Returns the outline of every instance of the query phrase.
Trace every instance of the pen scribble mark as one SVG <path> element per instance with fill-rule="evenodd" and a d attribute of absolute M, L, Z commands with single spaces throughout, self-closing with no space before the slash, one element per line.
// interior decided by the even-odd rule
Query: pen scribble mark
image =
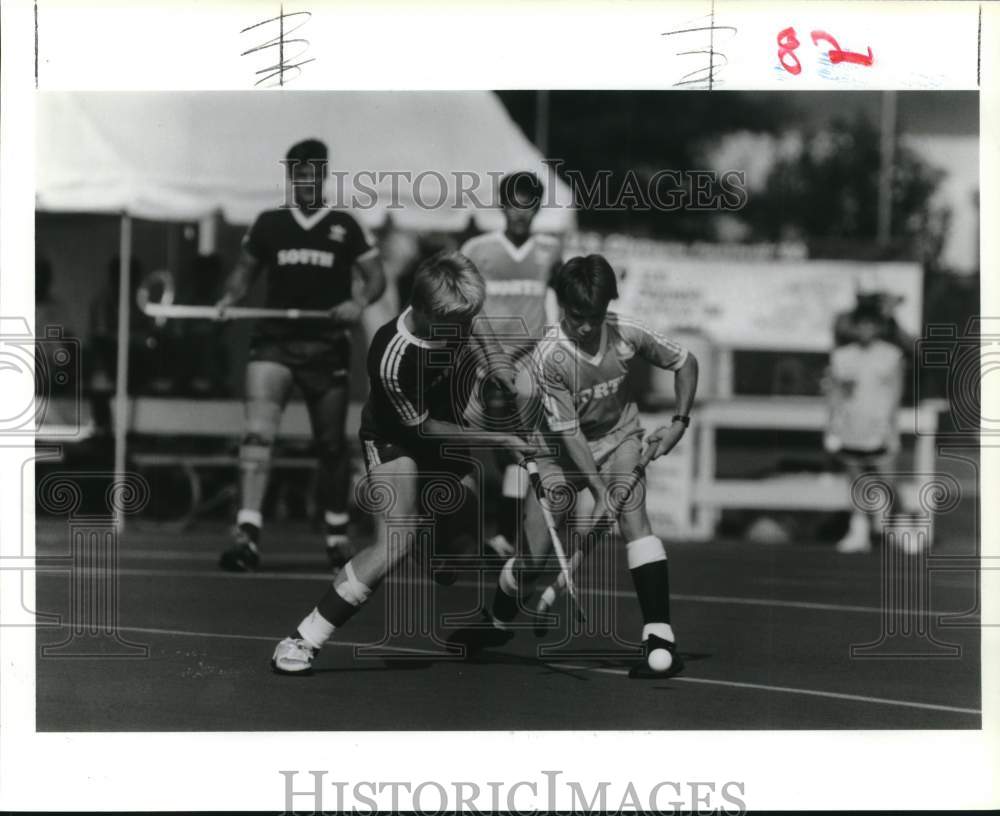
<path fill-rule="evenodd" d="M 710 37 L 706 48 L 676 52 L 675 56 L 707 55 L 709 64 L 683 75 L 680 80 L 674 83 L 674 87 L 690 85 L 702 85 L 706 83 L 708 90 L 712 90 L 718 71 L 728 64 L 728 57 L 722 52 L 715 50 L 715 33 L 724 31 L 735 35 L 738 29 L 733 26 L 715 24 L 715 12 L 713 0 L 708 18 L 709 24 L 702 26 L 696 26 L 663 32 L 662 36 L 688 35 L 706 31 Z M 721 64 L 717 62 L 717 58 L 723 60 Z"/>
<path fill-rule="evenodd" d="M 277 36 L 240 53 L 244 56 L 269 49 L 278 48 L 278 60 L 276 64 L 267 66 L 255 72 L 260 78 L 255 82 L 255 86 L 266 83 L 281 86 L 301 75 L 301 66 L 316 60 L 315 58 L 299 59 L 308 51 L 309 41 L 303 38 L 289 38 L 290 35 L 306 24 L 311 17 L 311 12 L 300 12 L 284 13 L 283 6 L 279 6 L 279 15 L 254 24 L 241 30 L 241 34 L 266 26 L 273 26 L 277 23 Z M 297 54 L 286 54 L 286 46 L 294 46 L 298 47 Z M 286 28 L 286 22 L 299 17 L 290 28 Z M 264 28 L 265 32 L 274 30 Z"/>

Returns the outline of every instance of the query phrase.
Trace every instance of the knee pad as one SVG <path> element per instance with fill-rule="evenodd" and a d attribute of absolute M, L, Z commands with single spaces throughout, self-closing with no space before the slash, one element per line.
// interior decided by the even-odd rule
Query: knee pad
<path fill-rule="evenodd" d="M 650 535 L 628 542 L 626 546 L 628 566 L 630 570 L 658 561 L 663 561 L 667 560 L 665 549 L 661 540 L 656 535 Z"/>
<path fill-rule="evenodd" d="M 267 439 L 263 436 L 255 433 L 247 433 L 241 443 L 239 454 L 241 464 L 250 467 L 263 467 L 269 464 L 271 457 L 273 440 Z"/>
<path fill-rule="evenodd" d="M 344 580 L 335 587 L 336 592 L 346 601 L 353 606 L 360 606 L 366 602 L 371 594 L 372 590 L 358 579 L 354 571 L 352 563 L 348 562 L 345 566 L 342 573 Z"/>

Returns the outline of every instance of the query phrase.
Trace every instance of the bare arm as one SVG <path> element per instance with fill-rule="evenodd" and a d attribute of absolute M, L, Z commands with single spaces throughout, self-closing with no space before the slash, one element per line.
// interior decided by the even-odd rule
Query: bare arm
<path fill-rule="evenodd" d="M 697 389 L 699 374 L 698 362 L 694 355 L 689 353 L 680 369 L 675 372 L 675 396 L 677 413 L 681 415 L 689 415 L 693 405 Z"/>
<path fill-rule="evenodd" d="M 244 248 L 236 265 L 226 281 L 222 298 L 217 304 L 220 311 L 242 300 L 246 295 L 258 277 L 262 268 L 261 263 Z"/>
<path fill-rule="evenodd" d="M 368 257 L 358 260 L 352 268 L 351 297 L 328 310 L 330 317 L 335 325 L 346 328 L 356 325 L 360 321 L 362 313 L 367 306 L 381 298 L 386 286 L 384 270 L 377 252 Z"/>
<path fill-rule="evenodd" d="M 692 408 L 697 388 L 698 376 L 698 364 L 694 355 L 688 353 L 684 362 L 675 374 L 675 401 L 677 414 L 681 416 L 688 416 Z M 669 453 L 680 441 L 688 427 L 682 420 L 674 420 L 669 427 L 656 428 L 647 438 L 648 443 L 657 445 L 657 449 L 654 459 Z"/>
<path fill-rule="evenodd" d="M 366 257 L 358 258 L 352 270 L 352 299 L 357 300 L 367 306 L 381 299 L 386 289 L 386 278 L 381 258 L 376 251 Z"/>
<path fill-rule="evenodd" d="M 558 433 L 558 440 L 567 455 L 577 470 L 586 480 L 587 486 L 594 498 L 598 508 L 603 509 L 606 486 L 586 439 L 578 427 L 571 431 L 566 431 Z"/>

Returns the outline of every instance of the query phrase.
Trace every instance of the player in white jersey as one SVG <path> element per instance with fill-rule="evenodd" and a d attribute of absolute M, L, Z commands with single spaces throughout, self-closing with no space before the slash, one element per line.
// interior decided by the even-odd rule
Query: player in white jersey
<path fill-rule="evenodd" d="M 628 475 L 639 461 L 643 442 L 637 407 L 625 380 L 631 361 L 638 356 L 660 368 L 675 371 L 676 411 L 670 426 L 658 428 L 647 437 L 646 444 L 657 446 L 654 458 L 666 454 L 679 442 L 687 427 L 697 385 L 697 361 L 685 349 L 628 317 L 608 312 L 608 304 L 618 296 L 615 272 L 601 255 L 571 258 L 556 274 L 553 284 L 563 316 L 556 333 L 541 342 L 532 357 L 542 397 L 546 427 L 533 442 L 546 453 L 535 457 L 545 490 L 557 496 L 567 485 L 578 491 L 586 488 L 593 494 L 598 513 L 608 509 L 608 481 Z M 654 674 L 659 678 L 683 669 L 670 623 L 668 561 L 662 541 L 653 534 L 643 500 L 626 509 L 619 522 L 644 623 L 642 635 L 646 653 L 665 648 L 673 656 L 669 672 Z M 548 569 L 551 543 L 538 500 L 531 497 L 526 516 L 527 551 L 509 560 L 502 569 L 492 608 L 493 633 L 481 640 L 486 646 L 501 643 L 511 635 L 508 624 L 526 604 L 539 578 Z M 652 675 L 645 659 L 629 673 L 635 678 Z M 554 507 L 557 525 L 563 523 L 565 514 Z"/>
<path fill-rule="evenodd" d="M 517 369 L 534 348 L 547 326 L 558 321 L 558 308 L 550 285 L 553 274 L 561 262 L 561 243 L 557 237 L 531 232 L 531 225 L 541 205 L 544 190 L 541 181 L 532 172 L 518 172 L 502 177 L 499 186 L 499 196 L 505 219 L 505 229 L 471 238 L 460 251 L 473 262 L 486 281 L 486 298 L 482 319 Z M 503 470 L 502 497 L 497 513 L 498 523 L 497 535 L 489 542 L 494 550 L 505 555 L 513 554 L 518 524 L 521 517 L 521 501 L 528 489 L 523 469 L 510 461 L 509 457 L 500 456 L 498 466 Z M 496 392 L 486 393 L 487 412 L 498 419 L 505 414 L 513 415 Z M 521 377 L 521 383 L 531 382 L 530 377 Z"/>
<path fill-rule="evenodd" d="M 892 457 L 899 449 L 897 417 L 902 392 L 904 357 L 898 346 L 878 337 L 883 320 L 879 312 L 871 308 L 858 307 L 852 317 L 856 341 L 837 347 L 831 354 L 828 381 L 829 423 L 825 441 L 826 448 L 840 459 L 851 482 L 867 473 L 884 474 Z M 878 532 L 878 520 L 856 507 L 852 513 L 848 532 L 838 544 L 839 552 L 865 552 L 871 549 L 871 533 Z"/>

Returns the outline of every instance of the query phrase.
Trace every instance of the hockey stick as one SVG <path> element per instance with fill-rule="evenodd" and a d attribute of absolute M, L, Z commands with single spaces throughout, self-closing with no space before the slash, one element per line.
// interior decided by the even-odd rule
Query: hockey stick
<path fill-rule="evenodd" d="M 136 292 L 137 305 L 145 315 L 155 318 L 160 326 L 167 319 L 253 319 L 263 318 L 296 320 L 301 319 L 329 319 L 329 312 L 321 310 L 275 309 L 255 307 L 229 307 L 222 312 L 214 306 L 204 305 L 186 305 L 173 303 L 174 290 L 172 280 L 167 272 L 157 272 L 146 278 Z M 154 302 L 150 296 L 150 287 L 158 282 L 164 287 L 160 302 Z"/>
<path fill-rule="evenodd" d="M 563 585 L 574 603 L 578 618 L 581 622 L 586 620 L 586 616 L 579 602 L 564 548 L 563 548 L 540 477 L 536 462 L 529 457 L 524 463 L 548 528 L 552 545 L 558 560 Z"/>
<path fill-rule="evenodd" d="M 652 460 L 656 445 L 650 444 L 643 453 L 639 462 L 635 465 L 626 481 L 614 506 L 601 516 L 592 528 L 592 532 L 615 523 L 628 503 L 635 489 L 642 479 L 647 467 Z M 536 615 L 540 616 L 545 615 L 568 585 L 567 578 L 572 579 L 572 574 L 578 570 L 593 544 L 589 548 L 585 542 L 597 542 L 597 535 L 587 535 L 584 540 L 585 544 L 574 552 L 567 569 L 560 574 L 553 583 L 543 591 L 536 607 Z M 547 631 L 547 627 L 536 621 L 536 634 L 542 637 Z"/>

